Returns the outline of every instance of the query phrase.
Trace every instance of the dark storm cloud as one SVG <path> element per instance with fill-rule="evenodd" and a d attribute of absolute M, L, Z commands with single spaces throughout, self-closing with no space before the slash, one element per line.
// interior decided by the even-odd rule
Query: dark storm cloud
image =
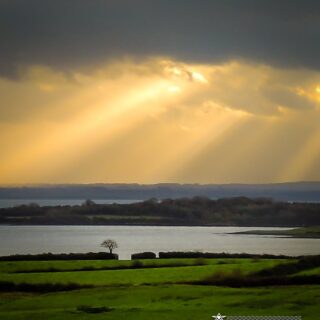
<path fill-rule="evenodd" d="M 163 55 L 195 62 L 219 62 L 231 59 L 246 59 L 284 67 L 305 67 L 313 69 L 320 69 L 320 1 L 302 0 L 263 1 L 255 0 L 143 0 L 111 0 L 107 1 L 97 0 L 0 0 L 0 73 L 12 75 L 18 66 L 32 64 L 43 64 L 66 69 L 100 63 L 105 60 L 130 55 L 141 57 L 152 55 Z"/>

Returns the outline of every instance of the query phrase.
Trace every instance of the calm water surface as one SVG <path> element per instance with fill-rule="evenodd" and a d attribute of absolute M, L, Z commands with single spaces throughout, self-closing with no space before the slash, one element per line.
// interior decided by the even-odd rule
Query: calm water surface
<path fill-rule="evenodd" d="M 1 225 L 0 230 L 0 255 L 50 252 L 55 253 L 84 252 L 101 252 L 100 243 L 109 237 L 117 241 L 119 247 L 116 251 L 122 259 L 130 259 L 130 255 L 136 252 L 151 251 L 155 252 L 164 251 L 189 251 L 196 250 L 208 252 L 250 253 L 254 254 L 261 253 L 295 255 L 314 254 L 320 254 L 320 239 L 299 239 L 282 237 L 251 235 L 231 235 L 227 233 L 250 230 L 273 230 L 286 228 L 228 227 L 167 227 L 145 226 L 7 226 Z"/>

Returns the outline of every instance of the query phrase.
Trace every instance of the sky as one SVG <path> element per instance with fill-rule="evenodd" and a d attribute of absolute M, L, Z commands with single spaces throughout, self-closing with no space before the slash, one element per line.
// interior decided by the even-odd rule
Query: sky
<path fill-rule="evenodd" d="M 183 0 L 0 0 L 0 184 L 59 183 L 152 183 L 168 182 L 189 183 L 273 183 L 293 181 L 320 181 L 320 2 L 309 0 Z"/>

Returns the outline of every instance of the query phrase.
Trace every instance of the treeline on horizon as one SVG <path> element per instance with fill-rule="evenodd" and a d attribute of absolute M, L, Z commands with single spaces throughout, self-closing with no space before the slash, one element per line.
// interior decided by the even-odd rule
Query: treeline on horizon
<path fill-rule="evenodd" d="M 299 226 L 315 226 L 320 225 L 320 203 L 296 203 L 278 202 L 265 198 L 250 199 L 245 197 L 239 197 L 214 200 L 204 197 L 194 197 L 192 198 L 168 199 L 163 200 L 151 199 L 142 202 L 129 204 L 97 204 L 90 200 L 85 201 L 82 205 L 70 206 L 45 206 L 41 207 L 35 203 L 11 208 L 0 208 L 0 224 L 29 225 L 163 225 L 200 226 L 284 226 L 292 227 Z"/>

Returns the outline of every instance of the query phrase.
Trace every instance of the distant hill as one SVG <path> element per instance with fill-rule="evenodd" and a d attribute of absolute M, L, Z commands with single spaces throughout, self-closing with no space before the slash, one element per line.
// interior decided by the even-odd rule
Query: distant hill
<path fill-rule="evenodd" d="M 279 202 L 264 198 L 250 199 L 246 197 L 236 197 L 214 200 L 204 197 L 194 197 L 192 198 L 168 199 L 159 201 L 152 199 L 140 202 L 128 204 L 96 204 L 92 201 L 87 201 L 81 205 L 71 206 L 39 206 L 35 204 L 0 209 L 0 224 L 13 225 L 158 225 L 181 226 L 240 226 L 273 227 L 277 226 L 288 227 L 311 227 L 320 226 L 320 203 L 297 203 Z M 302 231 L 306 234 L 306 230 L 300 229 L 300 236 Z"/>
<path fill-rule="evenodd" d="M 144 200 L 152 198 L 164 199 L 169 198 L 173 199 L 175 198 L 201 196 L 207 197 L 214 199 L 241 196 L 253 198 L 263 197 L 283 201 L 312 202 L 320 202 L 320 182 L 293 182 L 291 183 L 267 184 L 212 184 L 208 185 L 192 184 L 173 184 L 167 183 L 147 185 L 133 184 L 85 184 L 35 185 L 7 187 L 0 187 L 0 199 L 129 199 Z"/>

